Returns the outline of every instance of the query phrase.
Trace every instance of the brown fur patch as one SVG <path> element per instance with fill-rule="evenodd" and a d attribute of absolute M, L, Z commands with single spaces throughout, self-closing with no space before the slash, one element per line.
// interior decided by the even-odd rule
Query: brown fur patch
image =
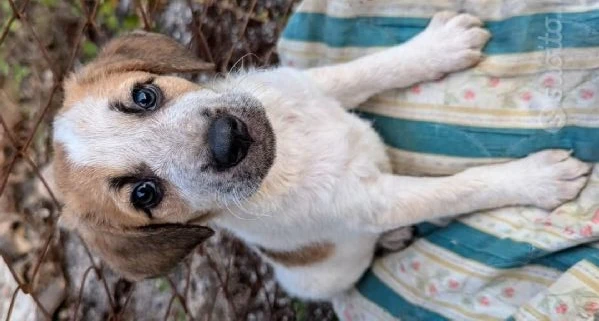
<path fill-rule="evenodd" d="M 213 234 L 210 228 L 196 225 L 164 223 L 167 217 L 169 221 L 186 221 L 192 212 L 178 195 L 168 188 L 161 204 L 154 210 L 152 219 L 133 209 L 128 200 L 128 190 L 123 194 L 111 192 L 108 186 L 108 178 L 117 175 L 114 170 L 84 167 L 75 168 L 69 161 L 64 152 L 64 147 L 57 143 L 55 149 L 54 170 L 57 184 L 62 191 L 66 205 L 61 216 L 62 224 L 75 228 L 94 252 L 100 254 L 110 267 L 128 279 L 137 280 L 166 273 L 185 257 L 200 243 Z"/>
<path fill-rule="evenodd" d="M 194 72 L 213 69 L 213 64 L 202 61 L 183 46 L 171 38 L 162 34 L 143 32 L 134 32 L 115 39 L 106 44 L 96 59 L 76 75 L 78 82 L 83 83 L 95 82 L 97 78 L 115 72 L 144 71 L 156 74 L 162 74 L 188 72 Z"/>
<path fill-rule="evenodd" d="M 140 213 L 136 213 L 132 210 L 124 212 L 120 210 L 115 201 L 108 192 L 107 178 L 118 174 L 113 171 L 101 168 L 75 167 L 68 159 L 63 146 L 55 143 L 54 170 L 57 187 L 63 196 L 63 200 L 66 205 L 62 215 L 62 220 L 72 225 L 76 225 L 80 222 L 94 225 L 101 229 L 118 228 L 144 225 L 148 223 L 147 217 Z"/>
<path fill-rule="evenodd" d="M 89 244 L 95 252 L 101 254 L 103 259 L 108 263 L 110 267 L 129 279 L 134 280 L 139 280 L 164 274 L 173 268 L 190 253 L 199 244 L 211 236 L 213 232 L 210 228 L 199 226 L 176 224 L 163 224 L 159 225 L 153 225 L 117 232 L 82 232 L 83 239 Z"/>
<path fill-rule="evenodd" d="M 126 188 L 117 193 L 110 190 L 108 180 L 109 178 L 125 174 L 116 170 L 96 167 L 79 167 L 75 169 L 69 161 L 61 144 L 56 143 L 55 148 L 54 170 L 57 185 L 63 196 L 66 206 L 63 212 L 63 221 L 72 223 L 76 226 L 78 222 L 92 225 L 104 230 L 115 229 L 120 230 L 124 228 L 137 227 L 152 224 L 171 222 L 185 223 L 193 212 L 186 203 L 175 191 L 176 189 L 167 183 L 166 190 L 163 200 L 158 207 L 152 210 L 153 217 L 151 220 L 143 213 L 133 208 L 129 201 L 130 190 Z"/>
<path fill-rule="evenodd" d="M 132 78 L 147 77 L 151 74 L 160 75 L 174 73 L 193 72 L 212 69 L 213 65 L 200 60 L 183 46 L 172 39 L 161 34 L 142 32 L 134 32 L 112 40 L 104 47 L 96 59 L 78 72 L 70 76 L 64 83 L 65 93 L 65 101 L 61 112 L 67 111 L 76 102 L 87 96 L 107 98 L 112 98 L 119 85 L 122 89 L 124 84 L 128 84 Z M 196 89 L 198 86 L 181 78 L 169 77 L 169 87 L 183 87 L 184 92 L 194 85 Z"/>
<path fill-rule="evenodd" d="M 185 221 L 191 212 L 179 196 L 167 189 L 163 202 L 153 211 L 154 217 L 150 219 L 142 213 L 133 209 L 128 200 L 128 191 L 124 191 L 124 196 L 110 191 L 107 178 L 117 174 L 113 170 L 83 167 L 75 168 L 68 160 L 61 145 L 55 143 L 55 154 L 54 167 L 57 183 L 63 194 L 66 205 L 61 217 L 63 224 L 75 228 L 94 252 L 100 254 L 110 267 L 128 279 L 137 280 L 166 273 L 185 257 L 200 243 L 212 235 L 212 229 L 195 225 L 164 223 L 166 217 L 171 221 Z"/>
<path fill-rule="evenodd" d="M 259 248 L 260 252 L 270 259 L 280 264 L 290 267 L 304 266 L 318 263 L 323 261 L 329 257 L 334 253 L 335 248 L 334 244 L 327 242 L 322 243 L 316 243 L 304 246 L 292 251 L 279 251 Z"/>
<path fill-rule="evenodd" d="M 58 113 L 63 113 L 71 109 L 76 103 L 80 102 L 87 97 L 106 99 L 110 101 L 118 101 L 127 102 L 131 100 L 131 90 L 136 83 L 143 82 L 152 77 L 152 74 L 141 71 L 134 71 L 130 72 L 116 73 L 105 75 L 91 83 L 82 83 L 73 79 L 65 82 L 65 100 L 62 108 Z M 165 97 L 165 105 L 170 100 L 181 96 L 188 92 L 194 91 L 203 89 L 199 85 L 179 77 L 167 76 L 154 76 L 154 84 L 160 88 Z"/>

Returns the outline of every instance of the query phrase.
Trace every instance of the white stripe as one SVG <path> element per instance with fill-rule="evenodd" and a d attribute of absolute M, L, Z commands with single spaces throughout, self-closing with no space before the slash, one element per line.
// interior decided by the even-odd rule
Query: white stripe
<path fill-rule="evenodd" d="M 541 209 L 531 208 L 522 208 L 515 213 L 515 207 L 509 207 L 507 208 L 497 209 L 487 212 L 493 216 L 485 215 L 474 215 L 465 217 L 460 219 L 461 222 L 471 227 L 487 234 L 492 235 L 500 239 L 511 239 L 517 242 L 524 242 L 549 252 L 554 252 L 580 244 L 582 242 L 574 236 L 566 236 L 560 224 L 567 225 L 563 222 L 554 222 L 559 227 L 548 226 L 544 226 L 543 223 L 534 223 L 535 218 L 544 217 L 548 217 L 547 211 Z"/>
<path fill-rule="evenodd" d="M 489 279 L 495 278 L 498 275 L 503 275 L 509 278 L 515 278 L 515 275 L 528 275 L 532 278 L 536 278 L 544 280 L 545 284 L 551 283 L 561 275 L 561 272 L 547 267 L 532 265 L 510 270 L 501 270 L 482 264 L 477 261 L 465 258 L 451 251 L 446 250 L 423 239 L 415 244 L 416 249 L 422 252 L 429 253 L 441 258 L 449 263 L 469 271 L 469 275 L 473 273 L 477 273 Z M 541 283 L 529 281 L 535 284 L 543 284 Z"/>
<path fill-rule="evenodd" d="M 388 47 L 330 47 L 323 43 L 317 42 L 299 41 L 282 38 L 277 45 L 282 64 L 299 68 L 304 68 L 346 62 L 362 56 L 383 50 Z M 498 77 L 503 76 L 511 76 L 537 73 L 552 68 L 546 61 L 547 52 L 541 51 L 536 52 L 487 56 L 483 62 L 470 70 Z M 563 48 L 558 55 L 569 59 L 563 59 L 563 63 L 560 67 L 562 71 L 571 70 L 599 68 L 599 60 L 595 58 L 599 56 L 599 46 L 589 48 Z"/>
<path fill-rule="evenodd" d="M 493 315 L 500 319 L 507 317 L 511 313 L 512 305 L 497 301 L 488 309 L 464 305 L 461 300 L 468 298 L 475 300 L 480 295 L 488 295 L 491 299 L 506 286 L 515 286 L 519 295 L 513 299 L 519 299 L 525 302 L 544 289 L 560 276 L 561 272 L 540 266 L 528 266 L 514 270 L 499 270 L 462 257 L 454 253 L 436 246 L 424 240 L 420 240 L 411 247 L 401 252 L 376 261 L 373 267 L 373 272 L 388 286 L 407 300 L 415 304 L 453 319 L 462 320 L 468 320 L 473 317 L 464 315 L 458 310 L 450 307 L 460 307 L 462 311 L 467 311 L 474 314 Z M 419 279 L 426 278 L 425 283 L 439 271 L 447 271 L 461 284 L 461 288 L 453 292 L 445 292 L 444 285 L 434 282 L 439 291 L 439 295 L 433 298 L 421 290 L 414 294 L 398 281 L 415 289 Z M 433 260 L 421 253 L 429 253 L 455 266 L 459 266 L 463 271 L 458 271 L 445 264 Z M 420 263 L 420 271 L 411 271 L 409 264 L 417 259 Z M 505 284 L 495 284 L 495 286 L 489 286 L 491 280 L 505 280 Z M 399 265 L 401 262 L 407 270 L 405 273 L 400 271 Z M 543 280 L 541 284 L 533 279 Z M 441 278 L 444 283 L 447 279 Z"/>
<path fill-rule="evenodd" d="M 389 286 L 392 290 L 402 296 L 407 301 L 430 311 L 440 314 L 452 320 L 473 321 L 480 321 L 480 318 L 473 318 L 460 313 L 458 309 L 454 309 L 439 305 L 440 300 L 430 298 L 425 294 L 417 290 L 416 295 L 402 285 L 395 281 L 392 276 L 388 274 L 387 270 L 375 262 L 372 268 L 372 272 L 383 282 Z M 444 302 L 458 308 L 465 309 L 469 309 L 455 302 Z M 457 294 L 451 297 L 456 301 L 461 297 L 460 293 L 455 293 Z M 504 317 L 495 317 L 491 320 L 500 320 Z M 488 318 L 483 319 L 488 321 Z"/>
<path fill-rule="evenodd" d="M 545 111 L 533 110 L 526 110 L 523 114 L 522 110 L 514 108 L 512 115 L 509 108 L 504 109 L 505 113 L 499 114 L 493 112 L 500 108 L 489 109 L 485 114 L 485 109 L 474 106 L 470 109 L 452 110 L 452 106 L 428 104 L 422 104 L 406 101 L 398 101 L 370 100 L 358 108 L 363 111 L 385 116 L 410 120 L 436 122 L 446 124 L 472 126 L 490 128 L 544 129 L 548 132 L 553 132 L 557 129 L 566 126 L 576 126 L 594 128 L 599 127 L 599 109 L 590 110 L 579 108 L 570 110 L 565 108 Z"/>
<path fill-rule="evenodd" d="M 366 1 L 344 0 L 306 0 L 298 7 L 297 12 L 314 13 L 325 13 L 330 16 L 345 18 L 360 16 L 365 17 L 369 16 L 384 17 L 403 17 L 430 18 L 434 13 L 445 10 L 459 11 L 463 10 L 476 15 L 485 20 L 501 20 L 509 17 L 541 13 L 548 13 L 559 12 L 563 13 L 574 12 L 580 12 L 599 9 L 599 0 L 574 0 L 570 1 L 540 0 L 527 1 L 517 0 L 465 0 L 461 1 L 451 0 L 429 0 L 425 2 L 421 0 L 372 0 Z"/>

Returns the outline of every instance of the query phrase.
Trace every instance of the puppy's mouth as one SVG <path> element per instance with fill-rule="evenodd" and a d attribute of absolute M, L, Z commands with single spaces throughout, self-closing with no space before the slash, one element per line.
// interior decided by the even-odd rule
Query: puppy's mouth
<path fill-rule="evenodd" d="M 234 167 L 242 161 L 248 154 L 250 147 L 254 141 L 250 135 L 247 124 L 239 118 L 232 115 L 222 115 L 213 120 L 208 130 L 208 143 L 216 170 L 221 171 Z"/>

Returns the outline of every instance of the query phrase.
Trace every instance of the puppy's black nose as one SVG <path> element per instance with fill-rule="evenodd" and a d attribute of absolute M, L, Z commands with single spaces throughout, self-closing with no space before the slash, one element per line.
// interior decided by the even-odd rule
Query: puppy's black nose
<path fill-rule="evenodd" d="M 252 141 L 247 128 L 246 124 L 239 119 L 233 116 L 221 116 L 213 121 L 208 130 L 208 143 L 214 159 L 217 169 L 223 170 L 235 166 L 245 158 Z"/>

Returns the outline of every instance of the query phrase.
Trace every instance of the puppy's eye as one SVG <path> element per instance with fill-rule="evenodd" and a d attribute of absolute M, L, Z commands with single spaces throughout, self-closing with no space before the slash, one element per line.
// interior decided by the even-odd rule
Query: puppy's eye
<path fill-rule="evenodd" d="M 134 186 L 131 196 L 131 202 L 135 208 L 142 210 L 147 210 L 151 209 L 155 207 L 159 204 L 162 199 L 162 192 L 158 184 L 153 181 L 143 181 Z"/>
<path fill-rule="evenodd" d="M 157 107 L 159 98 L 160 98 L 160 94 L 158 88 L 153 85 L 142 85 L 142 86 L 134 88 L 132 92 L 132 98 L 134 103 L 141 108 L 145 110 L 153 110 Z"/>

